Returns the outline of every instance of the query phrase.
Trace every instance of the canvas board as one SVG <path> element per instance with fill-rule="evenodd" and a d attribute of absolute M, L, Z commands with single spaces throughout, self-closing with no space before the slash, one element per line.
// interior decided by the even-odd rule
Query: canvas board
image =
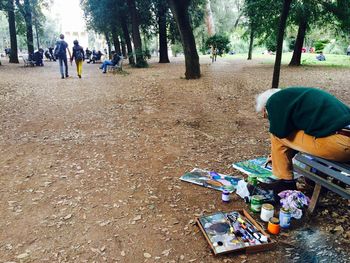
<path fill-rule="evenodd" d="M 180 177 L 180 180 L 198 185 L 209 188 L 221 191 L 227 190 L 231 193 L 235 191 L 238 181 L 243 179 L 242 176 L 234 176 L 222 174 L 216 172 L 204 170 L 202 169 L 196 168 L 191 171 L 187 173 Z"/>
<path fill-rule="evenodd" d="M 265 166 L 267 159 L 266 157 L 257 157 L 259 158 L 239 162 L 235 163 L 232 164 L 232 167 L 248 175 L 254 175 L 257 177 L 258 181 L 265 182 L 270 182 L 274 180 L 279 179 L 273 175 L 271 165 Z M 297 173 L 294 170 L 294 178 L 297 178 L 301 176 L 301 175 Z M 296 162 L 293 158 L 293 163 L 296 164 Z"/>

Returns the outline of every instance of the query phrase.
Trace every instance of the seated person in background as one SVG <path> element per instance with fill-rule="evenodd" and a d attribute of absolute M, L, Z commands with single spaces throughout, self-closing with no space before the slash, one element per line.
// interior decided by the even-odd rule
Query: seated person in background
<path fill-rule="evenodd" d="M 94 54 L 93 52 L 92 58 L 92 62 L 95 63 L 97 63 L 95 62 L 101 60 L 101 58 L 103 54 L 101 51 L 99 51 Z"/>
<path fill-rule="evenodd" d="M 114 66 L 118 64 L 121 59 L 121 56 L 119 55 L 114 51 L 111 52 L 111 53 L 113 56 L 112 60 L 105 60 L 101 66 L 100 69 L 104 70 L 102 72 L 102 73 L 106 73 L 107 69 L 108 64 L 109 65 Z"/>
<path fill-rule="evenodd" d="M 350 44 L 347 49 L 347 55 L 350 56 Z"/>
<path fill-rule="evenodd" d="M 322 51 L 321 53 L 320 51 L 319 55 L 316 56 L 316 59 L 319 61 L 325 61 L 326 59 Z"/>
<path fill-rule="evenodd" d="M 270 89 L 258 95 L 256 99 L 256 111 L 264 113 L 264 118 L 268 118 L 270 126 L 272 173 L 279 179 L 270 184 L 261 183 L 260 187 L 266 190 L 274 190 L 275 195 L 284 190 L 296 190 L 296 183 L 293 177 L 293 167 L 292 158 L 299 151 L 319 157 L 334 161 L 345 162 L 350 161 L 350 131 L 344 131 L 343 128 L 350 124 L 350 108 L 331 94 L 317 88 L 301 87 L 291 87 L 282 89 Z"/>
<path fill-rule="evenodd" d="M 87 48 L 86 47 L 85 54 L 85 58 L 87 61 L 87 63 L 90 63 L 91 62 L 91 58 L 92 52 Z"/>
<path fill-rule="evenodd" d="M 35 65 L 38 66 L 44 66 L 43 61 L 43 54 L 44 52 L 42 48 L 38 48 L 40 49 L 36 51 L 33 56 L 33 60 L 35 61 Z"/>
<path fill-rule="evenodd" d="M 52 59 L 50 54 L 48 50 L 46 50 L 44 54 L 47 60 L 48 58 L 51 62 Z"/>
<path fill-rule="evenodd" d="M 53 47 L 49 47 L 49 49 L 48 47 L 49 53 L 51 57 L 50 62 L 52 58 L 53 61 L 56 61 L 55 57 L 53 53 L 54 48 Z"/>

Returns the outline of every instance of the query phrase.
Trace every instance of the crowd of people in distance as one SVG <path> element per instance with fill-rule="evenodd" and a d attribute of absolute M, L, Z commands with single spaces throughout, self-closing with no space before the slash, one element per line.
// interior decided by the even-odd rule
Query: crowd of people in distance
<path fill-rule="evenodd" d="M 85 62 L 94 64 L 98 62 L 102 63 L 101 68 L 103 73 L 106 73 L 107 67 L 117 65 L 123 57 L 119 54 L 114 51 L 111 52 L 112 58 L 111 60 L 106 59 L 102 62 L 102 57 L 107 54 L 107 50 L 105 48 L 105 54 L 98 50 L 97 52 L 94 48 L 91 52 L 88 47 L 84 50 L 82 46 L 80 46 L 78 40 L 73 40 L 73 47 L 71 51 L 68 47 L 68 43 L 64 40 L 64 36 L 62 33 L 59 38 L 54 47 L 50 46 L 44 52 L 44 49 L 40 48 L 34 52 L 27 55 L 28 56 L 23 56 L 23 59 L 28 61 L 28 64 L 35 66 L 44 66 L 44 57 L 48 61 L 52 61 L 54 62 L 58 60 L 59 64 L 60 72 L 62 79 L 69 77 L 68 70 L 68 60 L 72 65 L 73 59 L 76 65 L 77 75 L 80 78 L 82 78 L 82 68 L 84 60 Z M 5 48 L 5 56 L 10 56 L 11 52 L 11 48 Z M 69 56 L 70 57 L 66 56 L 68 51 Z"/>

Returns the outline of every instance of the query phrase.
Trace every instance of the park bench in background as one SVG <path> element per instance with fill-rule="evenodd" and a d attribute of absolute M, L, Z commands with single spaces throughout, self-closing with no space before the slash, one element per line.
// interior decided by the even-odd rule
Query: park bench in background
<path fill-rule="evenodd" d="M 349 200 L 350 198 L 350 163 L 342 163 L 326 160 L 321 158 L 306 154 L 302 153 L 298 153 L 294 158 L 295 159 L 294 170 L 295 170 L 307 178 L 315 182 L 315 186 L 309 207 L 309 212 L 312 214 L 317 204 L 318 199 L 322 186 L 332 191 Z"/>
<path fill-rule="evenodd" d="M 122 71 L 123 61 L 123 57 L 121 57 L 118 63 L 119 64 L 113 65 L 115 66 L 111 65 L 108 65 L 107 68 L 108 72 L 113 72 L 113 73 L 117 71 Z"/>
<path fill-rule="evenodd" d="M 28 57 L 30 56 L 27 55 L 22 55 L 22 58 L 24 63 L 24 67 L 33 66 L 31 67 L 35 66 L 35 61 Z"/>

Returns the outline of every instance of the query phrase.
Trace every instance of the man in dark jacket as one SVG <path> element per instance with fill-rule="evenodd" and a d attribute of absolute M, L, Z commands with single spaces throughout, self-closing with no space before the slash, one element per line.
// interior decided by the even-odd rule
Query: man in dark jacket
<path fill-rule="evenodd" d="M 121 59 L 121 56 L 116 53 L 113 50 L 112 52 L 113 56 L 112 60 L 105 60 L 101 66 L 100 69 L 104 70 L 102 72 L 102 73 L 106 73 L 107 69 L 108 64 L 109 65 L 114 66 L 118 64 Z"/>
<path fill-rule="evenodd" d="M 67 42 L 64 41 L 64 36 L 62 33 L 60 36 L 60 40 L 57 41 L 55 49 L 54 54 L 57 59 L 59 59 L 59 62 L 61 77 L 63 80 L 65 76 L 67 78 L 69 77 L 68 72 L 68 67 L 66 51 L 67 50 L 69 54 L 70 59 L 71 58 L 71 54 L 69 48 L 68 50 L 68 46 Z M 65 72 L 63 66 L 63 64 L 65 67 Z"/>
<path fill-rule="evenodd" d="M 279 190 L 295 189 L 296 187 L 293 177 L 293 168 L 292 159 L 298 151 L 304 152 L 319 157 L 335 161 L 343 162 L 350 161 L 350 131 L 346 129 L 350 122 L 350 108 L 332 95 L 326 92 L 316 88 L 300 87 L 292 87 L 283 89 L 274 89 L 266 91 L 257 97 L 256 111 L 264 111 L 264 116 L 268 118 L 270 123 L 272 170 L 273 174 L 280 179 L 278 183 L 280 187 Z"/>

